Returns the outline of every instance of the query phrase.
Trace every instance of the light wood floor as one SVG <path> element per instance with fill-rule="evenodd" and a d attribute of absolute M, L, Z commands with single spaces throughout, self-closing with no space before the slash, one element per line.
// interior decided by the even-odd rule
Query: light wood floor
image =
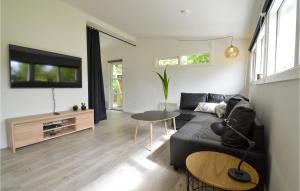
<path fill-rule="evenodd" d="M 134 131 L 135 121 L 130 118 L 130 115 L 120 112 L 110 111 L 108 114 L 108 120 L 102 122 L 96 126 L 95 131 L 87 130 L 67 136 L 37 144 L 18 149 L 15 155 L 6 149 L 1 150 L 1 190 L 6 191 L 34 191 L 38 190 L 73 191 L 79 190 L 90 191 L 153 191 L 181 191 L 186 189 L 185 176 L 183 172 L 176 172 L 169 164 L 169 137 L 173 132 L 170 127 L 169 135 L 165 135 L 165 130 L 162 123 L 155 123 L 154 130 L 152 152 L 146 149 L 149 143 L 149 129 L 147 123 L 142 123 L 138 135 L 136 144 L 134 141 Z"/>

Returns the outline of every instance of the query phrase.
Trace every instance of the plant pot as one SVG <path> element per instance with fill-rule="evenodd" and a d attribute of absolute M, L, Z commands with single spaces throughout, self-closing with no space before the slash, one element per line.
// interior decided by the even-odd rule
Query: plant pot
<path fill-rule="evenodd" d="M 73 111 L 78 111 L 78 106 L 76 105 L 73 106 Z"/>
<path fill-rule="evenodd" d="M 87 109 L 85 105 L 83 105 L 82 107 L 81 105 L 81 110 L 86 110 Z"/>

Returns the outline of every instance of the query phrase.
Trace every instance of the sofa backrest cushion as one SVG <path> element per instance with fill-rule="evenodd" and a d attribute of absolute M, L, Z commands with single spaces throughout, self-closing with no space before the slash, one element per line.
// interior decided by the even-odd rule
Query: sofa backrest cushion
<path fill-rule="evenodd" d="M 245 136 L 249 137 L 252 130 L 253 125 L 255 117 L 255 112 L 249 102 L 245 101 L 246 100 L 241 100 L 240 102 L 235 105 L 230 114 L 228 117 L 228 121 L 229 121 L 231 126 L 237 131 L 244 135 Z M 227 128 L 224 134 L 222 135 L 221 140 L 223 145 L 233 147 L 240 148 L 244 146 L 246 142 L 246 140 L 239 135 L 230 128 Z"/>
<path fill-rule="evenodd" d="M 225 101 L 225 96 L 222 94 L 216 94 L 210 93 L 208 94 L 208 98 L 207 102 L 214 103 L 219 103 L 223 101 Z"/>
<path fill-rule="evenodd" d="M 232 109 L 234 108 L 236 104 L 240 102 L 242 99 L 243 98 L 237 97 L 234 97 L 230 98 L 227 102 L 226 110 L 224 116 L 224 118 L 228 118 L 230 113 L 231 113 Z"/>
<path fill-rule="evenodd" d="M 207 102 L 207 100 L 208 94 L 204 93 L 181 93 L 180 108 L 181 109 L 185 109 L 194 110 L 197 106 L 199 102 Z"/>

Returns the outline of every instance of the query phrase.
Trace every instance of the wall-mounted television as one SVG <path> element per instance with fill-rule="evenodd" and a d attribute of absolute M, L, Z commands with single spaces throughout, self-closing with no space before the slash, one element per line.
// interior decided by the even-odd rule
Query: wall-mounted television
<path fill-rule="evenodd" d="M 34 87 L 41 88 L 82 88 L 82 62 L 81 58 L 46 51 L 23 47 L 15 45 L 9 45 L 9 54 L 10 76 L 10 84 L 12 88 L 30 88 Z"/>

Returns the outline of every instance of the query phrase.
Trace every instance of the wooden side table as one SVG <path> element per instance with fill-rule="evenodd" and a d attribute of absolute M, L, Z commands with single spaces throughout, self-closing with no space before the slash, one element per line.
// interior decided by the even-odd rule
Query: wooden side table
<path fill-rule="evenodd" d="M 236 191 L 240 191 L 251 190 L 257 187 L 259 180 L 259 176 L 256 170 L 252 166 L 245 162 L 242 164 L 241 168 L 249 173 L 251 177 L 251 182 L 245 183 L 240 182 L 236 181 L 229 177 L 227 173 L 228 169 L 238 166 L 240 159 L 227 154 L 217 152 L 205 151 L 190 154 L 186 159 L 187 175 L 187 190 L 203 190 L 210 187 L 214 190 L 216 188 L 224 190 Z M 196 186 L 194 180 L 194 179 L 196 179 Z"/>

